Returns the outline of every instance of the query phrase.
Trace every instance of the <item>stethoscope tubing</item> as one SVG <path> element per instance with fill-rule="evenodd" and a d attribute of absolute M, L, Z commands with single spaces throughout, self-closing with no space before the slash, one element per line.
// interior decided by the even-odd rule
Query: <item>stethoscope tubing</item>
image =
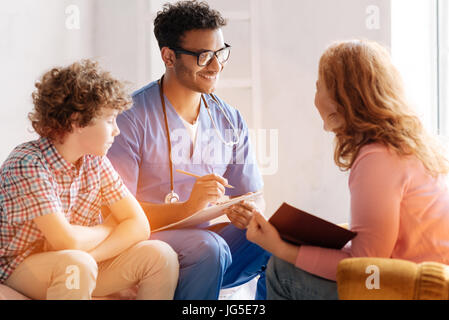
<path fill-rule="evenodd" d="M 158 82 L 159 86 L 159 90 L 162 107 L 164 116 L 165 128 L 166 128 L 169 164 L 170 178 L 170 187 L 171 191 L 166 197 L 165 202 L 168 203 L 179 201 L 179 197 L 174 191 L 174 181 L 173 168 L 171 139 L 169 127 L 164 94 L 163 89 L 163 82 L 164 76 Z M 237 137 L 236 141 L 232 141 L 226 142 L 221 133 L 218 129 L 212 116 L 208 104 L 202 93 L 202 99 L 204 103 L 210 118 L 215 131 L 222 143 L 229 147 L 239 144 L 240 138 L 237 131 L 235 127 L 221 106 L 217 98 L 212 94 L 211 95 L 214 100 L 217 104 L 221 112 L 224 116 L 227 121 L 230 125 L 233 131 L 233 136 Z"/>

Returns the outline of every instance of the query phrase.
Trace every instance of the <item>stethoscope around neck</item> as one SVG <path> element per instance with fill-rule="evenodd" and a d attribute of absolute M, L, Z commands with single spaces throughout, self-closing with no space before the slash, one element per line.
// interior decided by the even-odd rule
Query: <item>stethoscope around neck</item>
<path fill-rule="evenodd" d="M 174 182 L 173 167 L 172 154 L 171 139 L 166 109 L 163 87 L 163 83 L 164 77 L 159 80 L 159 89 L 163 112 L 167 137 L 168 153 L 169 162 L 170 178 L 170 192 L 166 196 L 164 200 L 166 204 L 175 203 L 179 201 L 180 199 L 179 195 L 174 191 Z M 228 147 L 232 147 L 240 143 L 240 138 L 236 129 L 225 112 L 224 111 L 215 95 L 211 94 L 211 96 L 217 104 L 221 112 L 224 116 L 231 127 L 233 131 L 233 141 L 225 141 L 221 133 L 218 129 L 212 116 L 208 104 L 202 93 L 201 97 L 203 101 L 210 118 L 215 131 L 218 137 L 224 145 Z"/>

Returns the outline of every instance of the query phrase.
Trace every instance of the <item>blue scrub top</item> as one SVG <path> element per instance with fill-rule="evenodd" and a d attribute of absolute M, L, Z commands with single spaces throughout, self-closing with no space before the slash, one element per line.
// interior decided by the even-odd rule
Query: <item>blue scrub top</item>
<path fill-rule="evenodd" d="M 257 165 L 249 139 L 247 126 L 239 111 L 231 107 L 220 99 L 216 97 L 225 113 L 233 124 L 240 139 L 239 144 L 232 147 L 223 144 L 214 128 L 203 101 L 201 103 L 198 121 L 199 123 L 195 147 L 181 119 L 165 96 L 166 109 L 172 145 L 172 149 L 174 184 L 174 190 L 180 197 L 180 201 L 187 201 L 196 179 L 176 172 L 176 168 L 202 176 L 213 173 L 224 176 L 235 189 L 226 189 L 226 194 L 230 196 L 237 196 L 263 189 L 263 181 Z M 133 107 L 118 116 L 117 121 L 120 132 L 107 155 L 129 189 L 136 197 L 140 201 L 155 203 L 163 203 L 166 195 L 170 192 L 170 175 L 167 137 L 163 110 L 160 98 L 158 82 L 153 82 L 132 94 Z M 232 128 L 221 111 L 214 99 L 209 95 L 204 95 L 216 125 L 226 141 L 235 141 Z"/>

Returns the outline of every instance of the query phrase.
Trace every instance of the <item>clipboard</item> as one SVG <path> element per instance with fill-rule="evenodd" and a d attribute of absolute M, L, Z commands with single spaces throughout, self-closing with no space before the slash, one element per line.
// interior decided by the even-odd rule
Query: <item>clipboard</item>
<path fill-rule="evenodd" d="M 189 227 L 197 225 L 211 220 L 220 217 L 225 213 L 221 212 L 226 208 L 245 200 L 253 200 L 261 196 L 263 193 L 262 191 L 258 191 L 258 192 L 230 199 L 224 202 L 203 209 L 184 219 L 166 226 L 151 231 L 156 232 L 169 229 L 176 229 Z"/>
<path fill-rule="evenodd" d="M 358 234 L 346 229 L 301 210 L 287 204 L 283 203 L 279 209 L 272 216 L 269 221 L 278 231 L 282 239 L 288 242 L 298 245 L 308 245 L 334 249 L 341 249 Z"/>

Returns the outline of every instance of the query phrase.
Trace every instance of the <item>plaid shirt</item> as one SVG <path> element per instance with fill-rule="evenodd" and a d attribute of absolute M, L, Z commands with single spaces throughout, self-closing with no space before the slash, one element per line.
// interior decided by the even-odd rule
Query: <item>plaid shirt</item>
<path fill-rule="evenodd" d="M 101 223 L 101 206 L 112 204 L 127 195 L 127 189 L 107 158 L 88 155 L 84 156 L 82 164 L 79 169 L 61 157 L 52 143 L 46 137 L 41 139 L 22 144 L 14 149 L 0 169 L 0 283 L 4 282 L 21 262 L 31 254 L 43 251 L 44 236 L 32 220 L 37 217 L 57 212 L 63 212 L 70 223 L 85 226 L 93 226 Z"/>

